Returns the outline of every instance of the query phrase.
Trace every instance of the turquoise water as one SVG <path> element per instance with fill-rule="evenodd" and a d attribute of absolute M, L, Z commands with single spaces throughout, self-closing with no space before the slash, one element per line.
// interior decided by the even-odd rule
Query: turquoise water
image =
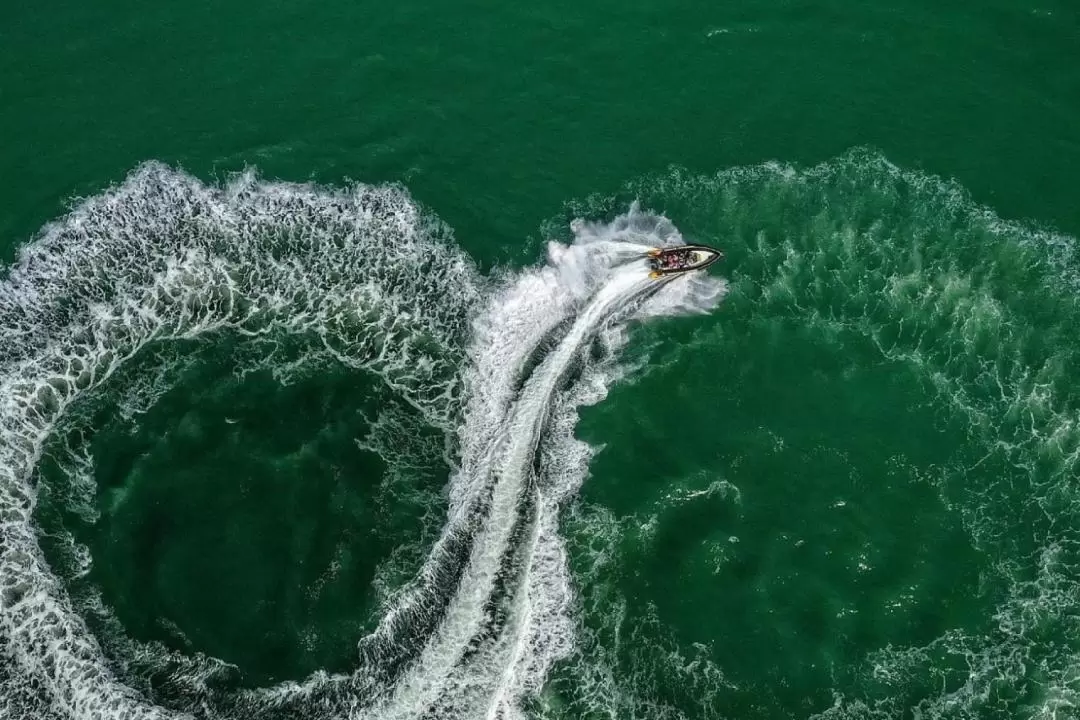
<path fill-rule="evenodd" d="M 1073 170 L 1080 161 L 1080 15 L 1065 3 L 963 7 L 910 2 L 885 8 L 832 3 L 621 5 L 400 4 L 391 8 L 116 3 L 12 8 L 0 32 L 0 178 L 7 201 L 0 210 L 0 419 L 0 718 L 1066 718 L 1080 712 L 1077 461 L 1080 456 L 1080 264 Z M 646 248 L 688 240 L 722 247 L 727 256 L 706 275 L 651 282 L 640 256 Z"/>

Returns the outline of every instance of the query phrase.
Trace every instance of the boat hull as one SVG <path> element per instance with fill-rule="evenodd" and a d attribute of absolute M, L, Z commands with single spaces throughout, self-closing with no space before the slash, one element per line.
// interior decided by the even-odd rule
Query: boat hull
<path fill-rule="evenodd" d="M 711 265 L 723 257 L 723 253 L 716 249 L 701 245 L 683 245 L 669 248 L 655 249 L 648 253 L 650 269 L 650 277 L 656 279 L 678 275 L 704 269 Z"/>

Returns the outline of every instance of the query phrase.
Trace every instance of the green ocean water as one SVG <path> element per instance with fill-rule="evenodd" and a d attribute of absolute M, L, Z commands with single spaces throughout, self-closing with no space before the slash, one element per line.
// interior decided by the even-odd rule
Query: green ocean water
<path fill-rule="evenodd" d="M 947 5 L 911 1 L 884 6 L 830 3 L 666 4 L 221 4 L 52 3 L 8 9 L 0 26 L 0 224 L 3 423 L 0 717 L 193 717 L 880 718 L 1063 718 L 1080 716 L 1080 310 L 1076 171 L 1080 156 L 1080 11 L 1067 3 Z M 572 308 L 558 303 L 578 286 L 552 286 L 546 241 L 585 247 L 589 232 L 620 239 L 625 217 L 637 240 L 660 237 L 657 213 L 687 239 L 723 248 L 726 295 L 708 312 L 627 319 L 598 284 Z M 522 434 L 531 395 L 591 307 L 612 315 L 592 326 L 547 395 L 513 512 L 499 515 L 498 487 L 518 466 L 482 464 Z M 467 617 L 489 539 L 493 578 L 453 664 L 439 665 L 456 617 Z M 483 403 L 505 368 L 511 401 L 502 416 Z M 495 478 L 470 506 L 470 478 Z"/>

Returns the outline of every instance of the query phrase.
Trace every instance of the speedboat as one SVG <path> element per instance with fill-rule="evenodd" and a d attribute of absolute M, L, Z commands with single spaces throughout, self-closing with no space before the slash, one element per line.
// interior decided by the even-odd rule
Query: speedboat
<path fill-rule="evenodd" d="M 716 249 L 701 245 L 683 245 L 667 248 L 659 248 L 651 250 L 647 253 L 650 270 L 650 278 L 657 279 L 662 277 L 680 274 L 705 268 L 723 257 L 723 253 Z"/>

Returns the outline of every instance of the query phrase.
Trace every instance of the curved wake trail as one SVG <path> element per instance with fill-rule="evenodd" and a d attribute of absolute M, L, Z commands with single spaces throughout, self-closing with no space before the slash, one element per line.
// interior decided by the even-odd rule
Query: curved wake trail
<path fill-rule="evenodd" d="M 482 489 L 487 497 L 487 516 L 473 541 L 469 561 L 441 625 L 416 666 L 395 692 L 395 706 L 387 717 L 400 718 L 417 717 L 444 693 L 446 680 L 454 676 L 453 685 L 468 686 L 467 678 L 479 683 L 489 682 L 488 671 L 498 666 L 489 655 L 502 653 L 482 653 L 482 672 L 469 672 L 467 666 L 479 662 L 464 656 L 477 651 L 470 645 L 495 621 L 489 609 L 496 585 L 525 501 L 526 492 L 539 493 L 533 468 L 541 434 L 558 384 L 577 355 L 612 313 L 645 291 L 652 285 L 643 264 L 617 272 L 580 314 L 564 338 L 527 381 L 511 409 L 505 429 L 498 438 L 502 446 L 496 453 L 485 453 L 493 462 L 481 470 L 489 479 Z M 528 579 L 536 546 L 540 543 L 538 522 L 518 572 Z M 505 678 L 497 685 L 502 686 L 489 701 L 493 708 L 508 706 Z M 520 646 L 528 639 L 521 633 L 513 640 L 498 638 L 487 642 L 511 645 L 520 662 Z M 514 663 L 510 663 L 507 674 L 512 675 Z M 522 627 L 521 618 L 512 624 Z"/>
<path fill-rule="evenodd" d="M 518 718 L 531 698 L 551 717 L 680 716 L 679 702 L 709 715 L 730 689 L 721 673 L 647 638 L 628 663 L 615 658 L 627 620 L 616 601 L 600 600 L 587 613 L 615 618 L 594 636 L 573 621 L 573 595 L 559 515 L 584 480 L 593 449 L 573 438 L 579 406 L 600 401 L 621 370 L 616 358 L 631 319 L 708 310 L 724 295 L 725 283 L 701 275 L 648 283 L 640 256 L 645 247 L 680 243 L 679 233 L 666 219 L 634 209 L 608 223 L 575 223 L 571 242 L 549 244 L 549 263 L 493 281 L 481 278 L 442 224 L 421 212 L 402 189 L 359 185 L 341 190 L 260 181 L 250 174 L 216 188 L 154 163 L 40 231 L 0 281 L 0 716 L 40 720 L 169 718 L 318 720 L 334 718 Z M 696 179 L 680 173 L 643 180 L 629 191 L 672 208 L 743 258 L 732 317 L 781 319 L 833 338 L 842 333 L 868 341 L 882 357 L 924 374 L 944 408 L 971 423 L 972 462 L 935 480 L 956 505 L 973 542 L 1003 559 L 993 571 L 1007 587 L 988 628 L 958 628 L 922 646 L 881 648 L 833 693 L 837 703 L 818 717 L 901 717 L 915 706 L 925 716 L 1060 716 L 1077 707 L 1077 539 L 1075 354 L 1066 340 L 1075 324 L 1075 240 L 1004 223 L 951 184 L 897 169 L 879 156 L 857 153 L 809 170 L 769 164 Z M 359 660 L 354 671 L 245 691 L 237 669 L 216 658 L 132 639 L 98 594 L 87 599 L 42 550 L 35 508 L 50 442 L 73 451 L 72 501 L 95 509 L 94 464 L 80 430 L 103 401 L 130 421 L 176 384 L 188 353 L 220 345 L 240 344 L 236 371 L 267 370 L 283 382 L 329 364 L 362 371 L 458 449 L 442 530 L 411 584 L 400 587 L 423 557 L 428 534 L 405 538 L 409 560 L 386 560 L 392 580 L 376 589 L 386 611 L 375 631 L 358 640 Z M 380 438 L 361 440 L 366 449 L 409 463 L 395 439 L 407 433 L 379 416 Z M 573 692 L 537 698 L 555 662 L 574 653 L 566 673 Z M 68 543 L 79 573 L 88 573 L 92 554 L 68 533 L 55 542 Z M 594 573 L 621 572 L 617 556 Z M 620 537 L 602 526 L 605 544 Z"/>
<path fill-rule="evenodd" d="M 612 370 L 610 361 L 590 368 L 583 356 L 594 342 L 607 343 L 609 361 L 625 322 L 637 313 L 655 314 L 707 309 L 719 298 L 723 284 L 698 277 L 671 283 L 650 280 L 643 254 L 651 246 L 679 241 L 665 220 L 633 210 L 596 237 L 592 228 L 577 226 L 578 240 L 569 247 L 550 245 L 551 266 L 521 276 L 495 297 L 480 322 L 473 350 L 474 364 L 465 421 L 459 433 L 463 449 L 462 469 L 453 482 L 452 517 L 425 576 L 430 579 L 455 577 L 452 594 L 431 585 L 425 591 L 446 598 L 438 622 L 419 655 L 381 704 L 360 714 L 396 720 L 419 717 L 517 717 L 522 696 L 539 690 L 552 663 L 572 650 L 573 631 L 568 614 L 571 596 L 565 553 L 558 531 L 559 504 L 581 484 L 589 454 L 571 439 L 575 406 L 599 398 Z M 575 365 L 585 368 L 577 383 L 566 383 Z M 454 544 L 462 551 L 458 556 L 440 551 Z M 543 357 L 530 373 L 529 364 L 539 353 Z"/>
<path fill-rule="evenodd" d="M 85 201 L 29 244 L 0 287 L 0 534 L 0 714 L 39 718 L 388 718 L 518 717 L 523 699 L 539 692 L 553 663 L 574 650 L 570 580 L 558 522 L 561 505 L 582 483 L 592 450 L 572 438 L 577 406 L 600 400 L 619 371 L 614 359 L 631 318 L 707 310 L 723 296 L 724 282 L 697 275 L 660 282 L 648 280 L 643 254 L 648 247 L 681 243 L 679 233 L 666 219 L 633 209 L 609 223 L 574 223 L 572 243 L 549 245 L 549 264 L 513 275 L 488 294 L 468 259 L 453 247 L 446 228 L 421 212 L 401 189 L 357 185 L 345 191 L 261 182 L 250 173 L 219 189 L 151 163 L 105 194 Z M 378 628 L 358 642 L 359 664 L 355 672 L 248 690 L 238 689 L 224 661 L 187 655 L 128 637 L 97 596 L 76 598 L 47 564 L 34 525 L 39 463 L 49 439 L 80 417 L 81 406 L 123 384 L 119 413 L 138 416 L 177 381 L 172 363 L 182 349 L 232 338 L 249 345 L 243 370 L 268 369 L 281 379 L 328 361 L 374 375 L 431 426 L 457 435 L 461 463 L 450 484 L 446 524 L 414 581 L 389 599 Z M 85 614 L 107 616 L 105 636 L 94 636 Z M 168 679 L 157 688 L 147 680 L 154 674 Z M 72 553 L 90 558 L 72 538 Z M 93 479 L 92 458 L 80 472 Z"/>
<path fill-rule="evenodd" d="M 106 658 L 101 645 L 131 649 L 136 661 L 159 669 L 185 691 L 179 709 L 217 716 L 207 682 L 224 663 L 200 661 L 126 639 L 96 638 L 61 580 L 51 571 L 39 545 L 33 515 L 37 499 L 37 467 L 46 442 L 90 395 L 102 392 L 135 356 L 144 357 L 162 346 L 243 337 L 257 361 L 284 381 L 298 367 L 330 362 L 374 374 L 435 427 L 449 427 L 456 412 L 462 339 L 480 292 L 474 268 L 448 241 L 448 230 L 422 213 L 400 188 L 361 186 L 333 192 L 310 186 L 263 183 L 250 173 L 219 189 L 154 163 L 136 170 L 122 185 L 77 206 L 70 215 L 46 227 L 22 253 L 0 285 L 0 716 L 47 718 L 174 718 L 176 712 L 150 702 L 151 687 L 130 687 L 116 674 L 132 657 Z M 159 367 L 160 377 L 126 383 L 133 414 L 153 403 L 170 384 L 169 367 Z M 236 716 L 253 716 L 252 707 L 238 707 Z"/>

